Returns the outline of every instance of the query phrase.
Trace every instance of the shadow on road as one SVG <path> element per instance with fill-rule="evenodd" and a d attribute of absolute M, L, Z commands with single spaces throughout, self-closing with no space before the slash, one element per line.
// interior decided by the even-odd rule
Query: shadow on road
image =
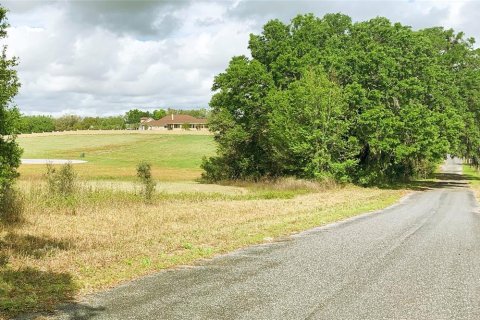
<path fill-rule="evenodd" d="M 480 178 L 470 175 L 466 174 L 454 173 L 436 173 L 429 179 L 419 180 L 415 180 L 404 183 L 394 184 L 390 184 L 382 186 L 379 188 L 392 189 L 407 189 L 417 191 L 421 191 L 437 189 L 444 188 L 468 188 L 468 181 L 479 181 Z"/>
<path fill-rule="evenodd" d="M 100 315 L 106 309 L 103 307 L 94 307 L 79 303 L 74 304 L 70 304 L 67 306 L 62 307 L 58 310 L 62 313 L 62 319 L 77 320 L 86 320 L 91 319 L 96 316 Z"/>

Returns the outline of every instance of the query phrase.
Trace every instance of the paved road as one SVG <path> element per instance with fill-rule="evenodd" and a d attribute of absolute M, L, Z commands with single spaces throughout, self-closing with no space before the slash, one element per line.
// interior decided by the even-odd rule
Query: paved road
<path fill-rule="evenodd" d="M 163 272 L 88 298 L 86 302 L 65 308 L 62 319 L 350 319 L 480 319 L 480 220 L 474 195 L 458 180 L 461 167 L 451 160 L 445 167 L 447 181 L 439 188 L 426 192 L 416 193 L 399 204 L 384 211 L 300 234 L 287 241 L 254 247 L 214 259 L 197 267 Z"/>

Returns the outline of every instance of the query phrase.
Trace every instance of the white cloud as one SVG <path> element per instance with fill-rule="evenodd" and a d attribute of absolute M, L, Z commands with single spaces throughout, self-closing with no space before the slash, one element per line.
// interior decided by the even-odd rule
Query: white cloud
<path fill-rule="evenodd" d="M 329 12 L 342 12 L 351 16 L 355 21 L 369 19 L 379 15 L 418 28 L 440 25 L 466 31 L 469 36 L 478 36 L 478 24 L 476 15 L 480 8 L 480 2 L 436 1 L 340 1 L 206 1 L 202 2 L 174 1 L 10 1 L 3 2 L 10 10 L 9 19 L 12 26 L 9 30 L 8 53 L 20 57 L 19 74 L 22 84 L 20 93 L 16 100 L 21 110 L 27 113 L 74 113 L 86 115 L 120 114 L 132 107 L 205 107 L 210 99 L 210 90 L 214 76 L 225 69 L 231 57 L 235 55 L 248 54 L 248 34 L 260 32 L 263 24 L 271 18 L 278 18 L 287 21 L 297 14 L 311 12 L 321 16 Z"/>

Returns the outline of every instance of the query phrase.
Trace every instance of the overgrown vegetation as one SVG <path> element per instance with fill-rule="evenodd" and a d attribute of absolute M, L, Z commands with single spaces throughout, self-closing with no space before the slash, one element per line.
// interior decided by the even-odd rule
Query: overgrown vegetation
<path fill-rule="evenodd" d="M 147 202 L 151 201 L 155 190 L 155 186 L 156 184 L 153 179 L 151 171 L 151 165 L 147 162 L 143 161 L 138 164 L 137 169 L 137 176 L 140 180 L 142 184 L 142 194 L 144 198 Z"/>
<path fill-rule="evenodd" d="M 413 177 L 430 175 L 447 153 L 479 161 L 480 152 L 480 50 L 473 47 L 474 39 L 465 39 L 463 33 L 436 27 L 416 31 L 399 23 L 392 23 L 384 17 L 353 24 L 349 16 L 330 13 L 319 19 L 310 14 L 297 16 L 288 25 L 276 19 L 268 22 L 260 35 L 251 35 L 249 45 L 252 59 L 242 56 L 232 58 L 227 70 L 215 77 L 209 124 L 218 144 L 218 155 L 203 161 L 204 178 L 211 181 L 230 179 L 259 179 L 263 177 L 293 176 L 305 178 L 330 179 L 368 184 L 407 180 Z"/>
<path fill-rule="evenodd" d="M 77 174 L 74 169 L 72 163 L 67 163 L 62 165 L 58 168 L 49 162 L 46 166 L 46 179 L 50 193 L 57 196 L 64 197 L 68 197 L 74 195 L 78 188 Z"/>

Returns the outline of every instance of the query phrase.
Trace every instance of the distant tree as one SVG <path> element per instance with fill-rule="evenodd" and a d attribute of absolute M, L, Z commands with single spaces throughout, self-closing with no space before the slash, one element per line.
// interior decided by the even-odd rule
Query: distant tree
<path fill-rule="evenodd" d="M 203 108 L 197 109 L 180 109 L 168 108 L 166 112 L 168 114 L 176 114 L 189 115 L 198 118 L 207 118 L 208 114 L 208 113 L 207 109 Z"/>
<path fill-rule="evenodd" d="M 51 132 L 55 130 L 55 121 L 53 117 L 49 116 L 38 115 L 34 116 L 26 116 L 24 115 L 20 117 L 18 132 L 23 133 L 32 133 L 47 132 Z"/>
<path fill-rule="evenodd" d="M 81 117 L 74 115 L 65 115 L 55 119 L 55 130 L 58 131 L 67 131 L 79 129 L 79 124 L 82 120 Z"/>
<path fill-rule="evenodd" d="M 16 196 L 12 191 L 13 184 L 18 175 L 17 169 L 20 164 L 20 158 L 22 151 L 17 143 L 15 133 L 18 131 L 20 114 L 16 107 L 13 104 L 13 98 L 18 92 L 20 85 L 18 80 L 16 71 L 14 68 L 17 64 L 17 58 L 8 59 L 6 52 L 7 47 L 3 46 L 0 58 L 0 220 L 3 220 L 11 214 L 11 210 L 12 198 Z M 8 25 L 6 16 L 7 10 L 0 6 L 0 38 L 6 38 Z"/>
<path fill-rule="evenodd" d="M 125 129 L 126 127 L 125 121 L 123 117 L 119 116 L 114 116 L 110 117 L 100 118 L 100 129 L 107 130 L 118 130 Z"/>
<path fill-rule="evenodd" d="M 97 117 L 84 117 L 75 125 L 75 129 L 82 130 L 96 130 L 101 129 L 100 122 L 101 122 L 101 118 Z"/>
<path fill-rule="evenodd" d="M 136 124 L 140 123 L 141 118 L 144 117 L 150 117 L 153 115 L 148 111 L 144 111 L 137 109 L 133 109 L 126 112 L 125 117 L 125 122 L 128 124 Z"/>
<path fill-rule="evenodd" d="M 154 110 L 152 114 L 152 117 L 156 120 L 158 120 L 166 116 L 167 114 L 167 112 L 163 109 L 157 109 L 159 110 Z"/>

